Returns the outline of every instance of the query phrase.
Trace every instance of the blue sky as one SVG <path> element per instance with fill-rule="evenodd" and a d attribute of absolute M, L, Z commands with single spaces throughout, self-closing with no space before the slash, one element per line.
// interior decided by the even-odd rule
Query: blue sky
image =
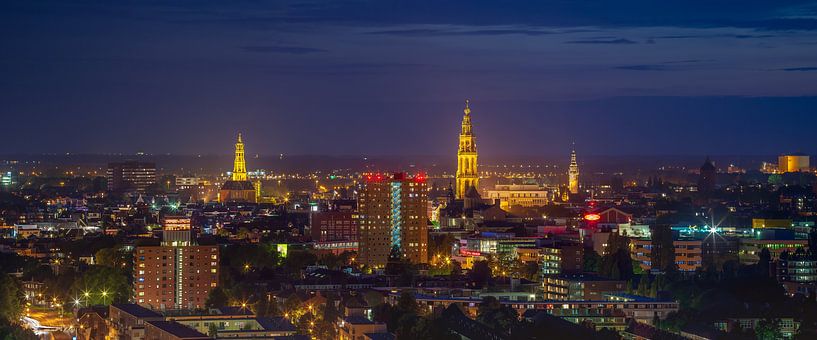
<path fill-rule="evenodd" d="M 573 140 L 585 154 L 771 154 L 794 151 L 817 153 L 813 132 L 817 119 L 817 3 L 805 1 L 541 1 L 238 1 L 5 1 L 0 6 L 0 112 L 7 125 L 0 153 L 75 152 L 230 153 L 235 132 L 243 131 L 250 152 L 264 154 L 453 154 L 464 98 L 472 99 L 478 144 L 483 154 L 564 154 Z"/>

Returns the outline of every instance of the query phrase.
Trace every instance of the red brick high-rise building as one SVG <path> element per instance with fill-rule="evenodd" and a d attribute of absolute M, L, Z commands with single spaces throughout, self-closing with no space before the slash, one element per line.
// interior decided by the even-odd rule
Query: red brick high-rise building
<path fill-rule="evenodd" d="M 390 255 L 398 256 L 413 263 L 428 263 L 427 199 L 428 190 L 425 176 L 420 174 L 413 177 L 401 172 L 392 175 L 376 174 L 365 174 L 364 186 L 358 197 L 358 209 L 360 222 L 359 245 L 359 262 L 373 268 L 384 268 L 388 261 Z"/>
<path fill-rule="evenodd" d="M 219 284 L 218 274 L 219 252 L 218 245 L 208 246 L 195 245 L 190 228 L 190 219 L 186 217 L 165 217 L 163 223 L 163 243 L 159 246 L 137 246 L 134 251 L 134 299 L 138 304 L 154 309 L 194 309 L 203 308 L 209 292 Z"/>

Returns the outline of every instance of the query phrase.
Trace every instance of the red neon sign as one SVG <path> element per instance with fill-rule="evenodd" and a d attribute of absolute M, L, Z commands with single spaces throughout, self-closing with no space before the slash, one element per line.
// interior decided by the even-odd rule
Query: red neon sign
<path fill-rule="evenodd" d="M 588 221 L 597 221 L 601 219 L 601 216 L 598 214 L 593 213 L 589 213 L 584 216 L 584 219 Z"/>
<path fill-rule="evenodd" d="M 475 251 L 463 249 L 460 249 L 460 253 L 461 255 L 470 256 L 481 256 L 481 254 L 479 251 Z"/>

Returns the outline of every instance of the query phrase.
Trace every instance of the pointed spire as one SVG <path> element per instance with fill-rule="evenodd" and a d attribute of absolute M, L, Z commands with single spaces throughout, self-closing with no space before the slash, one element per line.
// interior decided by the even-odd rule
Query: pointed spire
<path fill-rule="evenodd" d="M 243 143 L 242 138 L 242 136 L 240 132 L 238 134 L 237 143 Z"/>
<path fill-rule="evenodd" d="M 470 101 L 471 100 L 467 99 L 465 101 L 465 108 L 463 112 L 466 114 L 464 115 L 470 115 L 471 112 L 470 107 Z"/>

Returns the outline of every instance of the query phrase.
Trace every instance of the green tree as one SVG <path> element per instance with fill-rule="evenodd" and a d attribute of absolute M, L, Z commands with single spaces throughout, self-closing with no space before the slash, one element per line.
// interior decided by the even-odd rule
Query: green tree
<path fill-rule="evenodd" d="M 218 308 L 230 305 L 229 304 L 229 297 L 226 292 L 222 287 L 214 287 L 209 293 L 207 298 L 205 302 L 205 307 L 210 308 Z"/>
<path fill-rule="evenodd" d="M 277 303 L 274 301 L 267 300 L 266 298 L 260 298 L 255 304 L 253 309 L 256 315 L 261 316 L 280 316 L 283 314 L 280 309 Z"/>
<path fill-rule="evenodd" d="M 451 261 L 451 266 L 450 275 L 457 276 L 461 275 L 462 273 L 462 269 L 461 265 L 458 261 L 452 260 Z"/>
<path fill-rule="evenodd" d="M 16 323 L 11 323 L 4 320 L 0 320 L 0 340 L 38 340 L 39 338 L 30 330 L 22 327 Z"/>
<path fill-rule="evenodd" d="M 536 262 L 525 262 L 518 274 L 522 277 L 532 281 L 539 281 L 542 272 L 542 268 L 540 264 Z"/>
<path fill-rule="evenodd" d="M 659 270 L 665 272 L 674 272 L 677 268 L 675 262 L 675 251 L 672 232 L 669 225 L 656 225 L 651 227 L 651 236 L 652 250 L 650 254 L 652 269 Z"/>
<path fill-rule="evenodd" d="M 0 276 L 0 319 L 13 323 L 17 321 L 22 312 L 22 301 L 20 288 L 15 280 L 7 274 L 3 273 Z"/>
<path fill-rule="evenodd" d="M 403 292 L 398 299 L 398 304 L 397 302 L 396 308 L 399 312 L 404 313 L 417 313 L 419 308 L 413 294 L 408 292 Z"/>
<path fill-rule="evenodd" d="M 120 270 L 104 266 L 92 266 L 85 272 L 72 284 L 69 290 L 75 296 L 80 297 L 85 305 L 107 305 L 113 303 L 120 303 L 127 302 L 131 295 L 131 288 L 128 277 Z"/>
<path fill-rule="evenodd" d="M 495 297 L 489 296 L 483 297 L 482 301 L 478 309 L 477 320 L 488 326 L 507 333 L 512 327 L 518 323 L 518 313 L 510 307 L 502 305 Z"/>
<path fill-rule="evenodd" d="M 599 273 L 603 276 L 618 280 L 629 280 L 634 276 L 633 263 L 629 251 L 623 248 L 619 248 L 615 253 L 609 254 L 602 257 L 602 259 Z"/>
<path fill-rule="evenodd" d="M 595 273 L 599 271 L 601 260 L 601 256 L 594 250 L 586 250 L 583 255 L 583 271 L 588 272 Z"/>
<path fill-rule="evenodd" d="M 640 277 L 637 288 L 637 294 L 642 296 L 646 296 L 649 292 L 650 286 L 650 275 L 647 273 L 643 273 Z"/>
<path fill-rule="evenodd" d="M 460 336 L 453 333 L 449 329 L 439 318 L 427 317 L 420 317 L 415 321 L 410 330 L 410 338 L 415 339 L 453 340 L 461 340 Z"/>
<path fill-rule="evenodd" d="M 287 256 L 283 262 L 283 267 L 286 274 L 290 275 L 290 277 L 299 277 L 302 269 L 308 266 L 313 265 L 317 262 L 317 256 L 311 252 L 303 251 L 289 251 Z"/>
<path fill-rule="evenodd" d="M 784 338 L 779 326 L 780 320 L 778 319 L 764 319 L 759 322 L 755 328 L 755 334 L 758 340 L 776 340 Z"/>
<path fill-rule="evenodd" d="M 469 273 L 470 279 L 476 282 L 481 285 L 484 285 L 490 283 L 492 279 L 492 271 L 490 266 L 487 261 L 476 261 L 473 266 Z"/>
<path fill-rule="evenodd" d="M 757 275 L 761 277 L 770 277 L 771 255 L 768 248 L 763 247 L 759 254 L 759 259 L 756 265 Z"/>
<path fill-rule="evenodd" d="M 113 247 L 109 248 L 104 248 L 97 251 L 95 255 L 96 264 L 121 270 L 129 276 L 131 273 L 133 266 L 133 253 L 121 250 L 119 247 Z"/>

